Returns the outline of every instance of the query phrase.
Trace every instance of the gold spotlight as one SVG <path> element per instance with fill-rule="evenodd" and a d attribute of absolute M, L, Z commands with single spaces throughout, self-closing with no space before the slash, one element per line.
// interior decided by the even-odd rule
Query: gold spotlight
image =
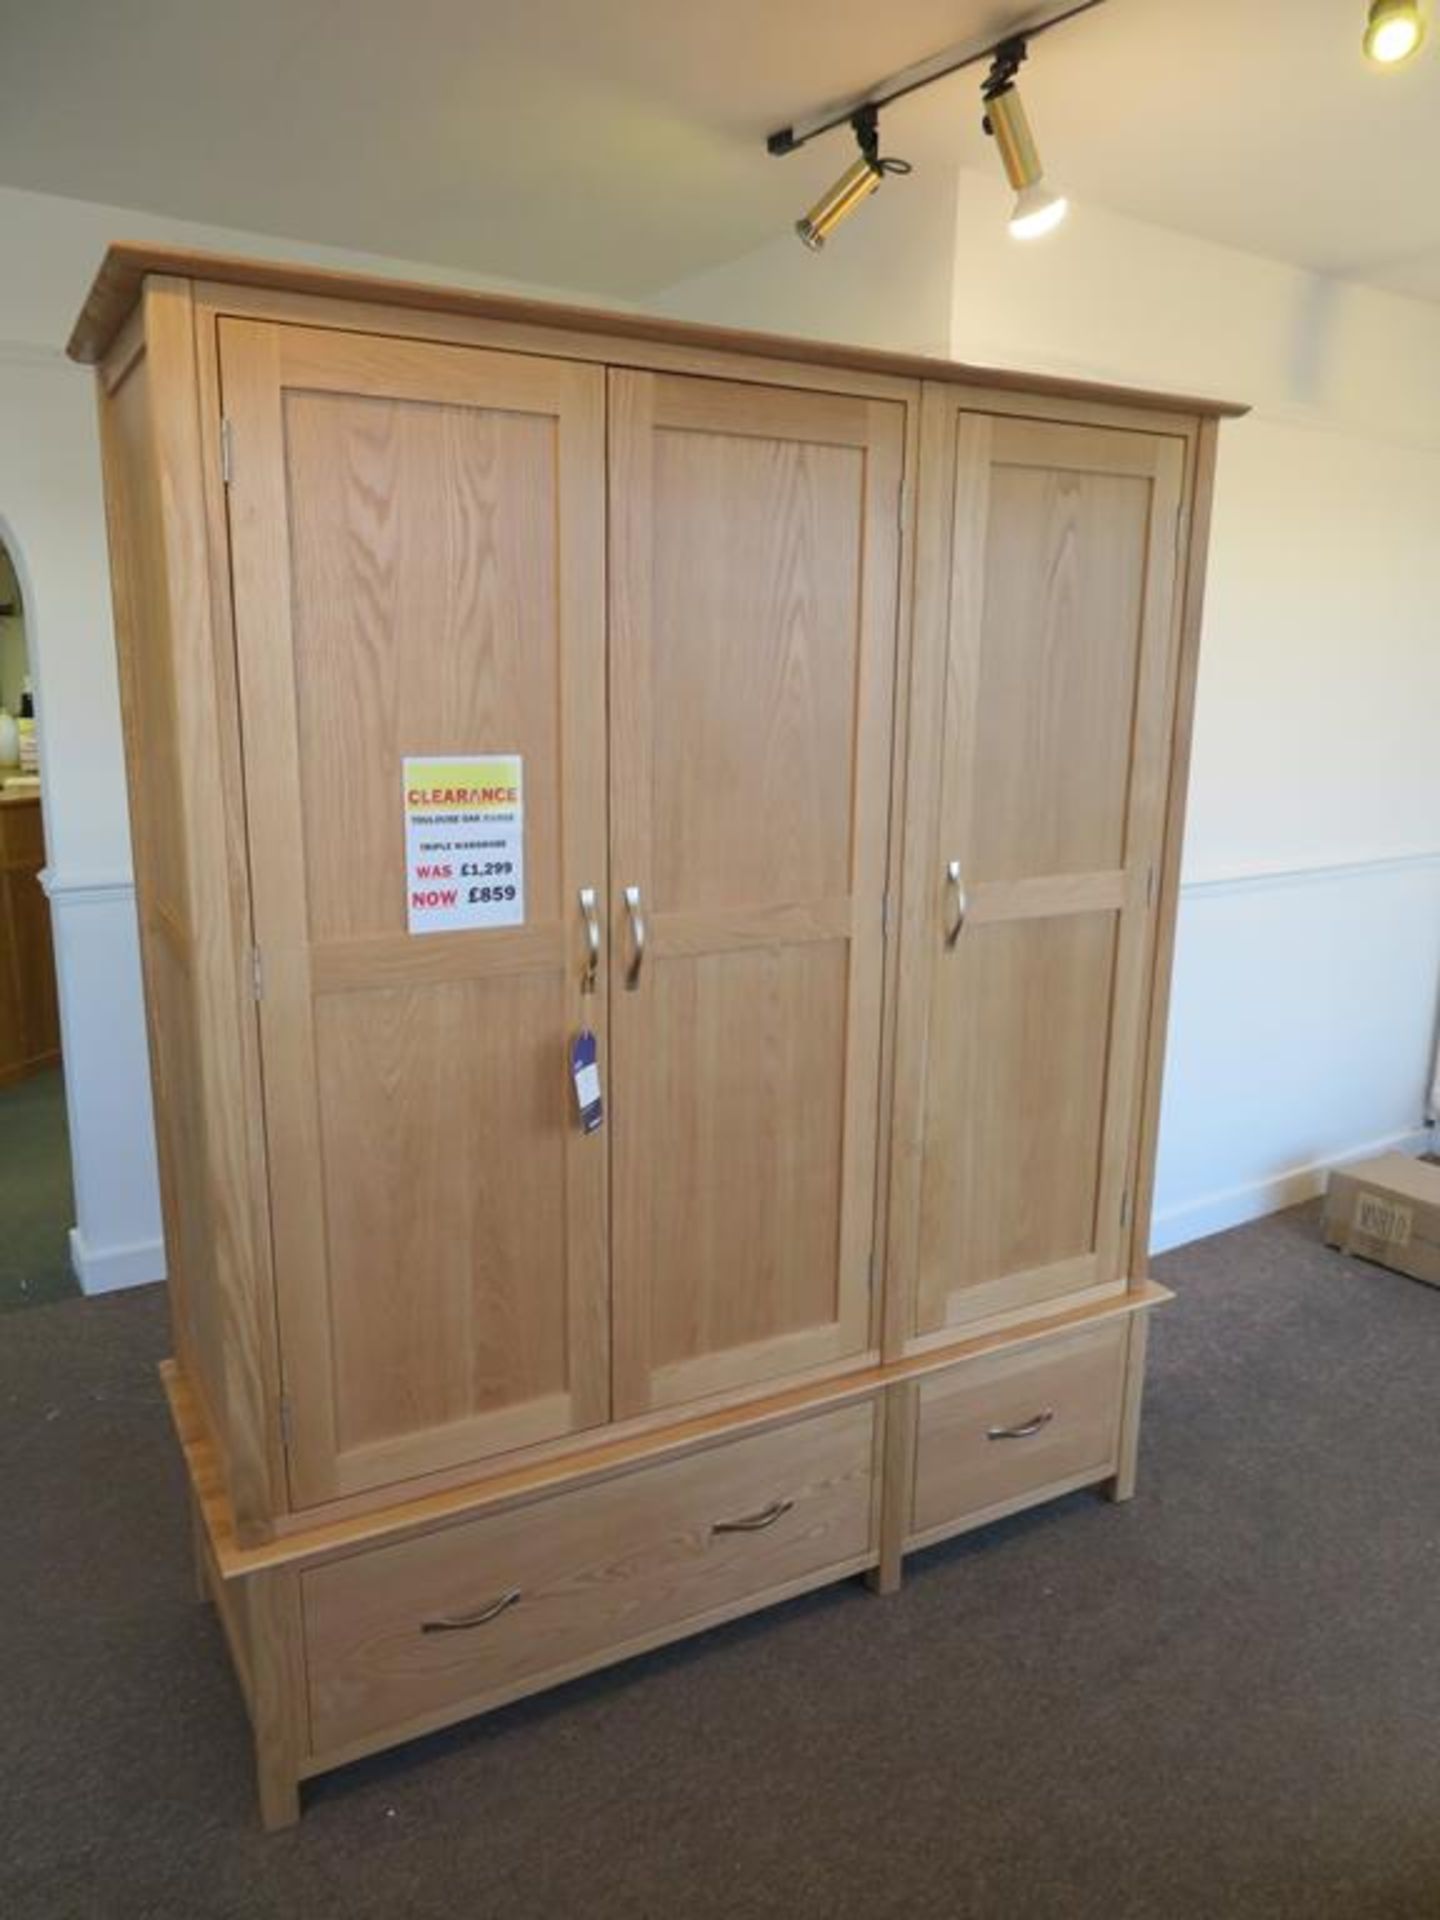
<path fill-rule="evenodd" d="M 796 231 L 806 247 L 813 251 L 822 249 L 829 234 L 877 189 L 887 174 L 905 174 L 911 171 L 910 163 L 891 157 L 881 157 L 878 148 L 878 108 L 866 107 L 855 113 L 850 122 L 860 149 L 860 156 L 832 185 L 796 224 Z"/>
<path fill-rule="evenodd" d="M 1397 65 L 1417 51 L 1425 36 L 1426 24 L 1420 0 L 1372 0 L 1363 39 L 1364 53 L 1377 65 Z"/>
<path fill-rule="evenodd" d="M 1035 238 L 1054 229 L 1065 217 L 1069 201 L 1046 184 L 1036 144 L 1014 78 L 1028 51 L 1022 39 L 1000 47 L 982 91 L 985 110 L 984 130 L 995 139 L 1009 182 L 1017 197 L 1009 223 L 1010 232 L 1018 238 Z"/>

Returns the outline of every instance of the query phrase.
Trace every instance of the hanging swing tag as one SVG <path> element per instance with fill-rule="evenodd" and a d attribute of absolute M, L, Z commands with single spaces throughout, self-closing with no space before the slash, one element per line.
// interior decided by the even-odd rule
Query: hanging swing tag
<path fill-rule="evenodd" d="M 603 1120 L 603 1105 L 595 1035 L 588 1029 L 583 1029 L 572 1041 L 570 1051 L 570 1070 L 582 1129 L 587 1135 L 599 1129 Z"/>

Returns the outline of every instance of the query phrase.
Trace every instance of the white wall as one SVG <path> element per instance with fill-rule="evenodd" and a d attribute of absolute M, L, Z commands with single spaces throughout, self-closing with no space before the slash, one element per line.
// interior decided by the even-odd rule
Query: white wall
<path fill-rule="evenodd" d="M 90 1292 L 163 1277 L 163 1256 L 146 1059 L 92 376 L 64 360 L 62 347 L 105 246 L 115 239 L 152 240 L 420 278 L 462 279 L 421 266 L 167 220 L 126 210 L 0 188 L 0 489 L 0 535 L 19 573 L 39 718 L 42 782 L 77 1215 L 70 1249 L 81 1282 Z"/>
<path fill-rule="evenodd" d="M 828 284 L 804 287 L 805 253 L 791 237 L 661 296 L 665 309 L 789 331 L 850 335 L 902 348 L 925 344 L 937 257 L 951 277 L 949 351 L 957 358 L 1248 401 L 1254 413 L 1223 429 L 1201 674 L 1157 1197 L 1156 1245 L 1170 1245 L 1317 1192 L 1328 1164 L 1381 1145 L 1419 1145 L 1440 978 L 1440 475 L 1440 309 L 1340 283 L 1083 206 L 1045 242 L 1018 244 L 1006 232 L 1007 195 L 998 179 L 965 171 L 956 180 L 954 239 L 904 261 L 866 232 L 894 215 L 901 191 L 893 186 L 836 238 L 825 258 Z M 882 290 L 868 261 L 874 247 L 888 250 Z"/>
<path fill-rule="evenodd" d="M 883 184 L 876 199 L 819 252 L 811 254 L 788 228 L 759 250 L 658 293 L 647 305 L 679 318 L 939 356 L 950 354 L 957 181 L 955 174 L 933 170 Z"/>

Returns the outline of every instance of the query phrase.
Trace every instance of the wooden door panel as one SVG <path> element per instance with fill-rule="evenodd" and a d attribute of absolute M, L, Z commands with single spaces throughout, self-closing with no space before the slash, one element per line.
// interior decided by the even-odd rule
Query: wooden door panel
<path fill-rule="evenodd" d="M 569 1101 L 568 1040 L 584 1024 L 606 1045 L 605 991 L 582 994 L 584 935 L 577 890 L 605 890 L 604 373 L 562 362 L 302 328 L 222 321 L 221 372 L 235 455 L 230 507 L 255 933 L 264 971 L 260 1024 L 292 1496 L 299 1507 L 510 1450 L 601 1422 L 609 1414 L 607 1162 L 604 1136 L 581 1137 Z M 524 767 L 525 924 L 418 936 L 407 931 L 402 765 L 405 757 L 519 753 Z"/>
<path fill-rule="evenodd" d="M 564 1191 L 567 1120 L 565 1078 L 556 1072 L 550 1035 L 565 1028 L 564 982 L 540 972 L 434 986 L 329 995 L 316 1004 L 316 1043 L 336 1365 L 336 1424 L 340 1448 L 347 1455 L 412 1432 L 418 1420 L 435 1419 L 448 1428 L 513 1406 L 544 1402 L 544 1437 L 565 1429 L 565 1222 L 555 1200 Z"/>
<path fill-rule="evenodd" d="M 923 1345 L 959 1328 L 1124 1284 L 1120 1266 L 1150 941 L 1152 878 L 1163 827 L 1167 717 L 1173 700 L 1174 578 L 1184 442 L 1161 434 L 965 413 L 956 397 L 934 389 L 924 399 L 911 780 L 908 803 L 902 1011 L 897 1068 L 902 1149 L 896 1154 L 894 1276 L 909 1302 L 905 1332 Z"/>
<path fill-rule="evenodd" d="M 862 1355 L 868 1345 L 897 573 L 897 525 L 904 414 L 893 402 L 619 371 L 611 374 L 612 1019 L 614 1023 L 615 1387 L 617 1414 L 633 1414 Z M 635 948 L 624 888 L 639 888 L 647 941 L 634 992 L 620 984 Z"/>
<path fill-rule="evenodd" d="M 561 918 L 561 655 L 556 643 L 558 575 L 545 520 L 556 502 L 558 446 L 553 416 L 304 390 L 284 396 L 297 622 L 304 638 L 295 666 L 310 932 L 317 943 L 406 930 L 404 838 L 392 780 L 376 780 L 376 766 L 397 770 L 403 751 L 439 752 L 487 741 L 524 756 L 527 842 L 544 857 L 526 862 L 529 918 L 548 925 Z M 419 642 L 431 658 L 416 672 L 412 648 Z M 353 842 L 374 850 L 374 858 L 356 863 Z M 350 825 L 346 835 L 332 831 L 337 808 Z"/>
<path fill-rule="evenodd" d="M 842 1312 L 837 1292 L 844 1106 L 843 1054 L 834 1037 L 844 1032 L 847 976 L 845 942 L 831 941 L 675 958 L 656 971 L 653 1031 L 657 1043 L 646 1093 L 655 1113 L 653 1192 L 655 1243 L 670 1264 L 653 1295 L 652 1361 L 679 1398 L 687 1364 L 831 1325 Z"/>
<path fill-rule="evenodd" d="M 998 466 L 992 471 L 985 562 L 985 598 L 975 700 L 984 721 L 975 728 L 973 765 L 950 767 L 952 778 L 973 778 L 976 792 L 969 878 L 978 882 L 1116 869 L 1123 864 L 1133 724 L 1139 665 L 1139 612 L 1144 583 L 1150 480 L 1139 475 L 1084 475 L 1046 467 Z M 1131 644 L 1086 644 L 1096 622 Z"/>
<path fill-rule="evenodd" d="M 655 833 L 653 886 L 656 911 L 753 908 L 848 895 L 856 714 L 855 681 L 860 635 L 855 617 L 863 518 L 864 451 L 854 446 L 814 445 L 798 440 L 671 431 L 655 438 L 653 623 L 663 642 L 653 653 L 651 695 Z"/>
<path fill-rule="evenodd" d="M 1008 1306 L 1094 1283 L 1103 1109 L 1116 955 L 1116 916 L 1093 913 L 993 923 L 973 928 L 933 1009 L 920 1246 L 920 1324 L 937 1328 L 973 1313 L 993 1287 Z"/>

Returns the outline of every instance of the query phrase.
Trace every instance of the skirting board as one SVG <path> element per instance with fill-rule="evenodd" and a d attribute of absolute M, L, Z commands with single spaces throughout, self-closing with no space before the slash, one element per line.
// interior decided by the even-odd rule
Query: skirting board
<path fill-rule="evenodd" d="M 167 1277 L 163 1242 L 159 1239 L 129 1245 L 95 1248 L 87 1247 L 78 1227 L 69 1230 L 69 1253 L 71 1267 L 84 1294 L 93 1295 L 161 1281 Z"/>
<path fill-rule="evenodd" d="M 1209 1195 L 1154 1217 L 1149 1251 L 1157 1253 L 1269 1215 L 1314 1198 L 1323 1193 L 1331 1168 L 1394 1151 L 1416 1154 L 1430 1150 L 1436 1142 L 1432 1130 L 1421 1128 L 1345 1149 L 1325 1159 L 1257 1181 Z"/>

